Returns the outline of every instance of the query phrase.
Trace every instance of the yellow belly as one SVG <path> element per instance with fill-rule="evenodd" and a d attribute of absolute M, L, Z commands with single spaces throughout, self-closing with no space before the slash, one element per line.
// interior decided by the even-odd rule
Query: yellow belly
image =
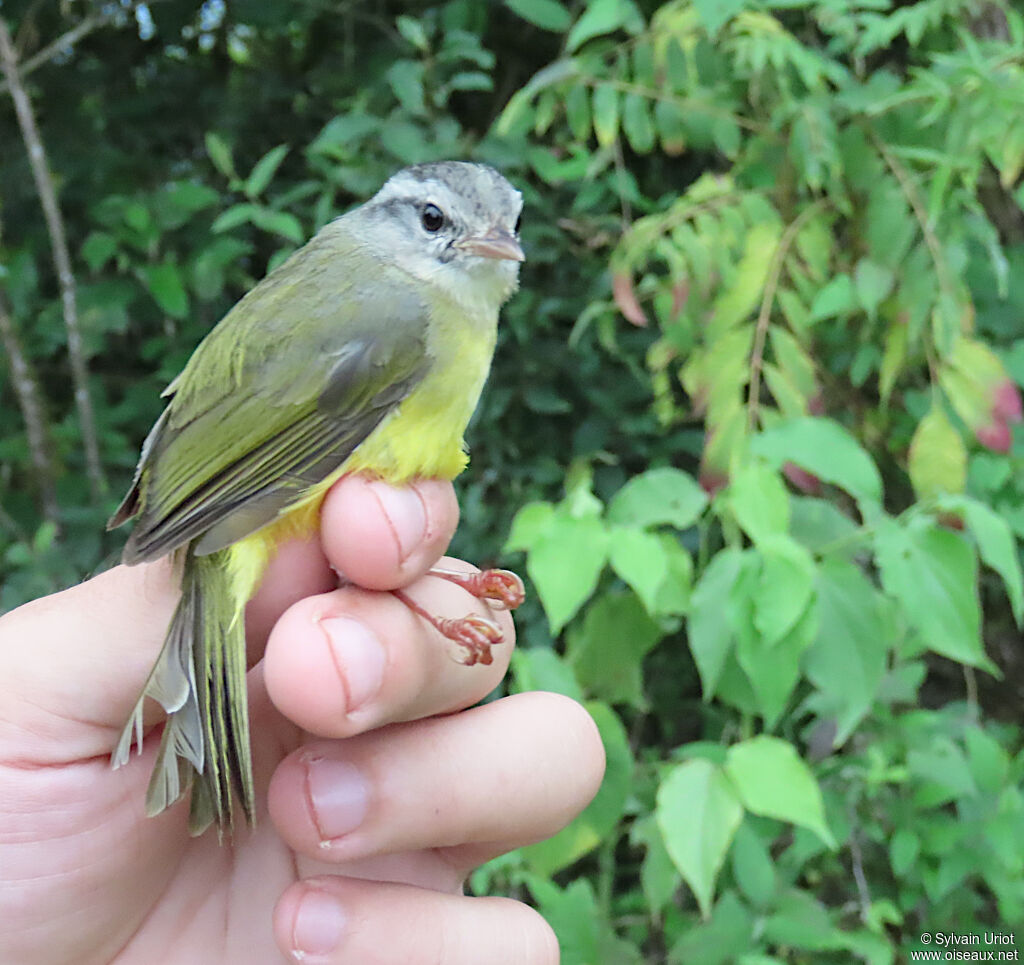
<path fill-rule="evenodd" d="M 338 469 L 310 488 L 276 520 L 229 547 L 229 565 L 239 605 L 249 599 L 258 584 L 269 557 L 279 543 L 289 538 L 307 538 L 317 530 L 321 503 L 328 489 L 344 475 L 360 472 L 372 475 L 398 486 L 417 478 L 453 479 L 469 464 L 463 436 L 486 378 L 494 348 L 494 337 L 479 332 L 446 342 L 453 349 L 448 358 L 436 361 L 431 371 L 404 401 L 376 428 Z"/>

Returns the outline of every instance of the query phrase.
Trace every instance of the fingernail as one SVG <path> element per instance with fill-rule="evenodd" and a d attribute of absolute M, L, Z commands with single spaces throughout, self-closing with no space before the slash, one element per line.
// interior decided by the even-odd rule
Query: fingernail
<path fill-rule="evenodd" d="M 346 617 L 332 617 L 321 620 L 321 625 L 326 633 L 336 667 L 346 689 L 346 714 L 352 713 L 374 698 L 379 693 L 383 680 L 386 661 L 386 652 L 378 637 L 362 622 Z"/>
<path fill-rule="evenodd" d="M 300 901 L 294 921 L 292 939 L 294 956 L 297 960 L 306 961 L 309 956 L 323 956 L 331 954 L 340 942 L 346 923 L 346 916 L 338 901 L 331 895 L 319 890 L 308 890 Z"/>
<path fill-rule="evenodd" d="M 369 786 L 359 769 L 350 763 L 317 756 L 311 756 L 306 759 L 306 785 L 310 804 L 321 842 L 327 846 L 331 840 L 339 838 L 351 832 L 361 825 L 369 809 Z"/>
<path fill-rule="evenodd" d="M 399 548 L 400 562 L 404 562 L 413 550 L 425 539 L 427 522 L 425 506 L 417 490 L 412 487 L 394 488 L 382 482 L 377 481 L 369 484 L 371 490 L 381 507 L 388 521 Z"/>

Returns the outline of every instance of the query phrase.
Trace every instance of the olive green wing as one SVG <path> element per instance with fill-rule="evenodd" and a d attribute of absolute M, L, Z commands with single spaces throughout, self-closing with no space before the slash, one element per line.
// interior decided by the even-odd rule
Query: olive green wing
<path fill-rule="evenodd" d="M 171 388 L 171 401 L 146 440 L 134 484 L 109 525 L 115 526 L 136 515 L 138 521 L 125 547 L 124 560 L 129 563 L 157 558 L 196 539 L 195 552 L 211 553 L 260 528 L 314 484 L 336 469 L 428 372 L 431 360 L 426 347 L 427 311 L 405 279 L 349 270 L 343 283 L 320 277 L 331 261 L 306 257 L 315 240 L 303 251 L 253 290 L 205 340 Z M 291 266 L 284 282 L 275 275 Z M 336 248 L 325 253 L 336 259 Z"/>

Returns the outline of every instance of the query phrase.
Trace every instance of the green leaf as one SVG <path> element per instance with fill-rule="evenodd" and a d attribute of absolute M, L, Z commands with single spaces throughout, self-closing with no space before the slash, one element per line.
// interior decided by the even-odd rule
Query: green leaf
<path fill-rule="evenodd" d="M 810 311 L 812 323 L 831 318 L 844 317 L 854 310 L 857 304 L 854 286 L 848 275 L 838 274 L 816 294 L 812 302 Z"/>
<path fill-rule="evenodd" d="M 251 199 L 255 199 L 267 188 L 278 168 L 290 150 L 289 145 L 281 144 L 267 152 L 254 166 L 244 185 L 244 192 Z"/>
<path fill-rule="evenodd" d="M 935 808 L 961 798 L 977 796 L 978 791 L 972 773 L 962 749 L 948 737 L 937 733 L 927 747 L 907 751 L 907 770 L 917 783 L 912 800 L 915 808 Z"/>
<path fill-rule="evenodd" d="M 1009 755 L 996 738 L 979 726 L 969 726 L 964 733 L 964 741 L 968 757 L 968 763 L 974 781 L 981 790 L 991 794 L 998 794 L 1007 784 L 1011 766 Z"/>
<path fill-rule="evenodd" d="M 167 261 L 152 265 L 143 266 L 140 271 L 147 288 L 161 309 L 173 318 L 182 319 L 188 314 L 189 300 L 177 264 Z"/>
<path fill-rule="evenodd" d="M 668 575 L 668 559 L 660 536 L 640 529 L 616 527 L 610 530 L 611 537 L 609 559 L 612 569 L 638 594 L 649 614 L 657 614 L 657 602 L 660 591 Z"/>
<path fill-rule="evenodd" d="M 308 153 L 329 154 L 340 157 L 347 157 L 357 148 L 367 136 L 378 131 L 381 124 L 381 118 L 357 113 L 350 113 L 331 118 L 307 149 Z"/>
<path fill-rule="evenodd" d="M 210 300 L 222 294 L 226 281 L 226 270 L 252 251 L 252 245 L 232 237 L 220 237 L 213 239 L 198 252 L 192 265 L 191 287 L 200 299 Z"/>
<path fill-rule="evenodd" d="M 685 151 L 687 143 L 686 130 L 686 115 L 676 102 L 666 99 L 658 99 L 654 106 L 654 120 L 663 151 L 667 156 L 674 157 L 680 155 Z"/>
<path fill-rule="evenodd" d="M 891 269 L 877 264 L 866 258 L 862 258 L 857 263 L 854 274 L 854 285 L 858 300 L 861 306 L 872 320 L 876 317 L 878 305 L 891 293 L 895 279 L 895 274 Z"/>
<path fill-rule="evenodd" d="M 586 965 L 597 962 L 613 965 L 642 965 L 638 950 L 618 937 L 607 915 L 600 906 L 590 880 L 578 879 L 563 889 L 545 877 L 525 872 L 522 876 L 532 894 L 533 902 L 557 935 L 562 965 Z"/>
<path fill-rule="evenodd" d="M 604 778 L 593 800 L 570 824 L 550 838 L 523 848 L 524 857 L 533 871 L 549 877 L 594 849 L 613 833 L 624 812 L 633 783 L 634 764 L 628 736 L 619 718 L 609 706 L 598 701 L 589 701 L 585 706 L 596 724 L 604 746 L 606 763 Z"/>
<path fill-rule="evenodd" d="M 651 118 L 649 100 L 640 94 L 627 93 L 623 101 L 622 126 L 626 137 L 633 150 L 639 154 L 647 154 L 652 150 L 655 140 L 655 131 Z"/>
<path fill-rule="evenodd" d="M 504 552 L 523 551 L 529 550 L 545 531 L 555 518 L 556 510 L 554 504 L 547 502 L 539 501 L 526 504 L 517 513 L 513 520 L 509 535 L 504 547 Z"/>
<path fill-rule="evenodd" d="M 894 874 L 898 877 L 904 877 L 917 861 L 920 851 L 920 840 L 914 832 L 905 828 L 900 828 L 892 836 L 889 847 L 890 861 Z"/>
<path fill-rule="evenodd" d="M 730 746 L 725 771 L 732 782 L 744 807 L 752 813 L 785 821 L 804 827 L 813 832 L 831 849 L 837 846 L 826 822 L 821 793 L 813 774 L 788 741 L 769 736 L 760 736 Z"/>
<path fill-rule="evenodd" d="M 399 15 L 395 22 L 396 27 L 403 38 L 415 49 L 420 52 L 426 52 L 430 45 L 423 23 L 416 18 L 406 15 Z"/>
<path fill-rule="evenodd" d="M 761 560 L 760 576 L 754 594 L 754 625 L 762 636 L 766 646 L 771 647 L 792 630 L 812 599 L 816 566 L 809 552 L 787 536 L 777 535 L 764 540 L 758 547 Z"/>
<path fill-rule="evenodd" d="M 453 91 L 489 91 L 493 89 L 493 80 L 490 75 L 482 71 L 460 71 L 451 76 L 448 82 L 448 88 Z"/>
<path fill-rule="evenodd" d="M 755 543 L 787 532 L 789 523 L 789 495 L 778 473 L 761 461 L 752 461 L 744 464 L 735 473 L 728 487 L 728 504 L 740 526 Z"/>
<path fill-rule="evenodd" d="M 618 137 L 620 97 L 618 90 L 607 84 L 601 84 L 595 88 L 592 97 L 592 107 L 593 125 L 598 144 L 603 147 L 609 147 L 615 144 Z"/>
<path fill-rule="evenodd" d="M 704 701 L 708 701 L 714 696 L 728 657 L 733 652 L 735 641 L 730 612 L 733 587 L 737 584 L 749 559 L 740 549 L 728 548 L 715 555 L 699 580 L 692 594 L 688 630 L 689 646 L 700 674 Z"/>
<path fill-rule="evenodd" d="M 607 514 L 608 522 L 624 526 L 645 527 L 667 524 L 683 531 L 695 523 L 707 504 L 707 495 L 693 477 L 680 470 L 672 468 L 655 468 L 634 477 L 617 492 L 609 504 Z"/>
<path fill-rule="evenodd" d="M 840 424 L 824 418 L 807 417 L 779 423 L 754 437 L 751 442 L 751 451 L 770 460 L 777 468 L 789 461 L 825 481 L 844 489 L 858 500 L 862 513 L 874 516 L 882 497 L 882 481 L 877 468 L 864 448 Z"/>
<path fill-rule="evenodd" d="M 810 645 L 817 631 L 817 612 L 812 608 L 806 608 L 793 628 L 780 639 L 769 644 L 765 638 L 752 627 L 752 619 L 747 617 L 733 626 L 737 637 L 736 658 L 748 680 L 756 698 L 756 709 L 764 718 L 767 726 L 773 727 L 784 712 L 800 676 L 800 660 L 803 653 Z M 736 606 L 745 606 L 752 611 L 753 602 L 742 599 L 742 593 L 750 589 L 749 573 L 747 584 L 738 588 Z"/>
<path fill-rule="evenodd" d="M 392 63 L 385 75 L 394 95 L 405 111 L 416 116 L 422 116 L 427 113 L 424 98 L 424 65 L 418 61 L 403 59 Z"/>
<path fill-rule="evenodd" d="M 552 634 L 557 634 L 573 616 L 594 591 L 608 555 L 608 535 L 600 519 L 593 517 L 577 518 L 557 513 L 529 550 L 527 562 L 527 570 L 537 590 L 548 619 Z"/>
<path fill-rule="evenodd" d="M 506 6 L 519 16 L 542 29 L 554 32 L 564 32 L 569 26 L 572 20 L 571 15 L 564 5 L 556 0 L 504 0 Z"/>
<path fill-rule="evenodd" d="M 909 475 L 915 492 L 920 499 L 932 498 L 942 493 L 961 493 L 966 485 L 967 471 L 967 453 L 964 441 L 947 417 L 941 404 L 934 404 L 918 425 L 910 445 L 908 463 Z"/>
<path fill-rule="evenodd" d="M 288 212 L 255 206 L 250 215 L 252 223 L 262 230 L 279 235 L 297 244 L 301 244 L 304 239 L 304 232 L 301 224 L 295 216 Z"/>
<path fill-rule="evenodd" d="M 680 876 L 665 846 L 663 837 L 657 825 L 654 813 L 650 812 L 634 822 L 630 831 L 630 843 L 634 846 L 642 846 L 645 852 L 640 871 L 641 886 L 648 909 L 655 914 L 660 914 L 672 898 L 680 882 Z"/>
<path fill-rule="evenodd" d="M 568 53 L 572 53 L 591 39 L 611 33 L 621 28 L 632 34 L 639 32 L 643 27 L 643 19 L 632 0 L 589 0 L 586 9 L 569 32 L 565 42 L 565 48 Z"/>
<path fill-rule="evenodd" d="M 583 700 L 583 693 L 570 666 L 554 650 L 544 647 L 518 647 L 512 652 L 511 665 L 513 681 L 513 692 L 520 693 L 535 691 L 544 691 L 562 694 L 580 702 Z"/>
<path fill-rule="evenodd" d="M 824 905 L 808 893 L 794 888 L 784 893 L 773 910 L 773 914 L 765 920 L 763 940 L 775 944 L 813 951 L 844 950 L 847 946 L 846 934 L 833 924 Z"/>
<path fill-rule="evenodd" d="M 818 707 L 819 715 L 829 714 L 836 718 L 837 730 L 833 746 L 843 744 L 869 711 L 885 673 L 891 636 L 884 599 L 858 567 L 844 560 L 828 557 L 818 570 L 816 584 L 816 603 L 818 614 L 818 636 L 805 654 L 804 667 L 807 676 L 821 693 L 822 700 Z"/>
<path fill-rule="evenodd" d="M 938 527 L 909 531 L 887 517 L 882 517 L 876 523 L 874 540 L 876 555 L 885 591 L 901 603 L 906 617 L 930 649 L 954 660 L 998 674 L 998 670 L 985 654 L 980 635 L 981 617 L 977 586 L 977 559 L 972 546 L 960 535 Z"/>
<path fill-rule="evenodd" d="M 716 36 L 722 26 L 747 7 L 747 0 L 694 0 L 694 7 L 700 20 L 708 34 L 712 37 Z"/>
<path fill-rule="evenodd" d="M 776 877 L 772 859 L 764 842 L 754 829 L 749 821 L 744 821 L 738 829 L 731 848 L 731 862 L 733 875 L 739 888 L 754 906 L 763 908 L 769 906 L 774 896 L 776 888 Z"/>
<path fill-rule="evenodd" d="M 667 615 L 679 615 L 688 612 L 691 598 L 693 577 L 693 560 L 685 548 L 671 534 L 661 533 L 660 537 L 662 544 L 662 549 L 667 561 L 668 571 L 656 597 L 652 614 Z"/>
<path fill-rule="evenodd" d="M 762 299 L 765 285 L 774 255 L 780 239 L 779 227 L 776 222 L 759 221 L 745 230 L 743 254 L 728 284 L 722 287 L 713 304 L 711 320 L 708 326 L 708 337 L 715 338 L 749 318 Z"/>
<path fill-rule="evenodd" d="M 118 249 L 117 242 L 113 236 L 105 232 L 95 231 L 90 233 L 82 244 L 81 253 L 91 271 L 96 272 L 106 264 L 116 253 Z"/>
<path fill-rule="evenodd" d="M 940 507 L 963 512 L 965 523 L 978 548 L 982 561 L 1002 577 L 1016 623 L 1020 626 L 1024 615 L 1024 578 L 1016 543 L 1009 523 L 988 505 L 965 495 L 941 500 Z"/>
<path fill-rule="evenodd" d="M 233 180 L 237 179 L 231 150 L 226 141 L 214 132 L 208 132 L 205 136 L 205 143 L 208 155 L 216 168 L 220 173 Z"/>
<path fill-rule="evenodd" d="M 661 627 L 653 621 L 633 593 L 602 593 L 588 609 L 582 621 L 569 630 L 567 645 L 567 660 L 573 668 L 577 679 L 585 691 L 613 703 L 627 703 L 641 709 L 647 705 L 643 692 L 642 661 L 647 653 L 664 636 Z"/>
<path fill-rule="evenodd" d="M 849 553 L 856 548 L 859 532 L 858 525 L 832 503 L 824 499 L 806 496 L 791 497 L 791 507 L 790 536 L 813 553 L 828 551 Z"/>
<path fill-rule="evenodd" d="M 757 943 L 754 937 L 755 925 L 754 917 L 733 891 L 725 891 L 716 903 L 709 921 L 687 929 L 671 948 L 668 959 L 668 965 L 730 965 L 742 961 L 742 954 Z"/>
<path fill-rule="evenodd" d="M 591 131 L 591 108 L 589 88 L 583 84 L 577 84 L 570 89 L 565 100 L 566 119 L 576 141 L 585 142 L 589 139 Z"/>
<path fill-rule="evenodd" d="M 254 216 L 258 209 L 256 205 L 248 203 L 234 205 L 223 212 L 216 218 L 211 227 L 212 233 L 221 233 L 232 229 L 240 225 L 253 222 Z"/>
<path fill-rule="evenodd" d="M 736 831 L 742 821 L 743 810 L 734 788 L 721 769 L 707 760 L 693 759 L 673 767 L 661 782 L 657 792 L 656 817 L 668 851 L 675 865 L 697 899 L 703 917 L 707 918 L 710 914 L 715 883 Z"/>

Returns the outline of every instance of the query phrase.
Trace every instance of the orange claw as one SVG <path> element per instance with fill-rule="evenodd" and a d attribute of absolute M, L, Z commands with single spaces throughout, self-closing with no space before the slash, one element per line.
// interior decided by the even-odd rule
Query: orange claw
<path fill-rule="evenodd" d="M 460 586 L 472 595 L 483 600 L 493 609 L 505 609 L 514 610 L 522 604 L 525 598 L 525 590 L 523 582 L 513 571 L 502 569 L 489 569 L 479 572 L 466 573 L 438 568 L 430 570 L 430 575 L 441 577 Z"/>
<path fill-rule="evenodd" d="M 489 665 L 493 662 L 492 646 L 502 642 L 504 636 L 497 624 L 485 618 L 474 615 L 470 615 L 459 619 L 442 619 L 435 625 L 440 632 L 466 650 L 462 663 L 470 667 L 476 664 Z"/>
<path fill-rule="evenodd" d="M 503 635 L 499 626 L 493 621 L 477 615 L 470 615 L 460 618 L 441 618 L 432 614 L 401 590 L 392 590 L 393 594 L 414 612 L 426 620 L 444 636 L 466 650 L 461 662 L 465 665 L 472 666 L 478 664 L 489 665 L 493 662 L 492 647 L 503 642 Z"/>

